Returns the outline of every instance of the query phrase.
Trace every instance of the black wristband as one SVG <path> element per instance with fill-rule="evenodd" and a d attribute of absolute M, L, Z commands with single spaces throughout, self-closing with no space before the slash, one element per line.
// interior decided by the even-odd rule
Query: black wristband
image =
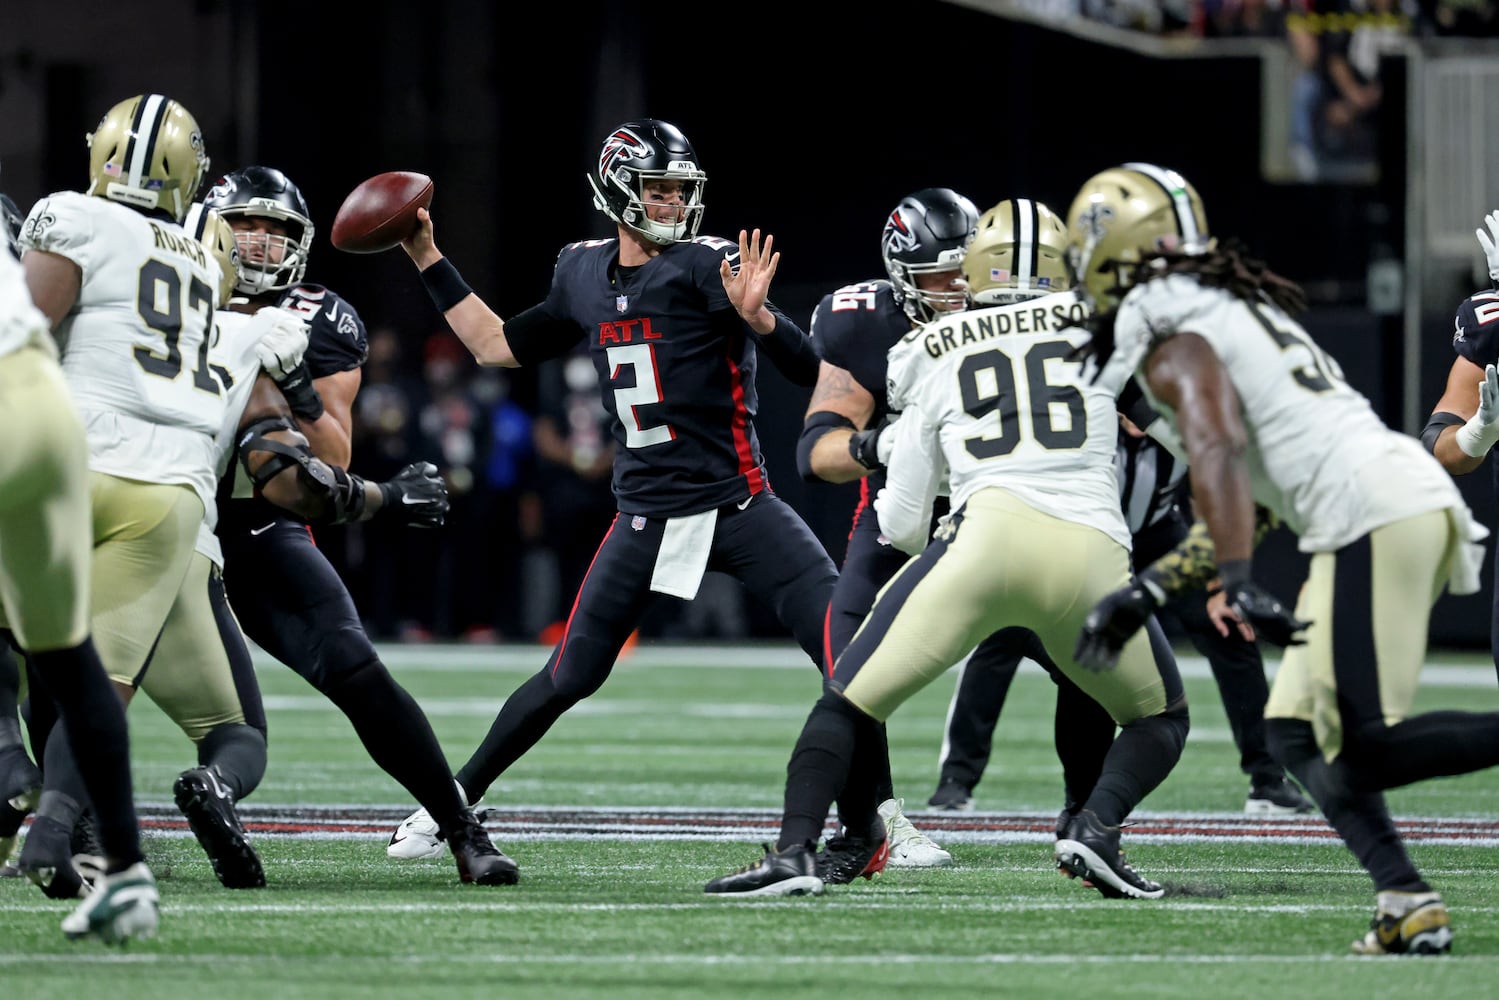
<path fill-rule="evenodd" d="M 440 311 L 445 313 L 457 305 L 473 292 L 461 276 L 456 267 L 449 258 L 443 257 L 436 263 L 420 272 L 420 278 L 431 299 Z"/>
<path fill-rule="evenodd" d="M 1250 582 L 1251 578 L 1251 559 L 1239 559 L 1220 562 L 1218 565 L 1219 575 L 1223 589 L 1229 591 L 1239 584 Z"/>
<path fill-rule="evenodd" d="M 876 427 L 856 432 L 850 436 L 848 444 L 850 456 L 863 467 L 872 471 L 880 471 L 885 468 L 878 458 L 878 439 L 881 427 Z"/>
<path fill-rule="evenodd" d="M 291 374 L 276 382 L 293 414 L 301 420 L 314 421 L 321 417 L 325 411 L 323 403 L 315 387 L 313 378 L 305 359 Z"/>

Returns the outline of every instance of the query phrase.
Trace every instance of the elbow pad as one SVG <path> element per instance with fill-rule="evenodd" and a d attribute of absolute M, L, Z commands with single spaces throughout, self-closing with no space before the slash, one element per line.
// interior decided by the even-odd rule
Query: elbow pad
<path fill-rule="evenodd" d="M 1422 443 L 1428 452 L 1433 454 L 1437 440 L 1444 428 L 1448 426 L 1462 426 L 1466 421 L 1451 412 L 1439 411 L 1432 414 L 1419 436 Z"/>
<path fill-rule="evenodd" d="M 852 431 L 856 430 L 854 423 L 843 415 L 828 410 L 819 410 L 808 415 L 798 439 L 796 453 L 798 470 L 804 482 L 818 482 L 822 480 L 812 468 L 812 453 L 817 441 L 831 430 L 842 428 Z"/>
<path fill-rule="evenodd" d="M 295 431 L 294 427 L 282 416 L 257 421 L 240 434 L 237 447 L 241 463 L 259 493 L 272 478 L 290 466 L 296 465 L 298 479 L 308 493 L 323 498 L 325 512 L 311 523 L 340 524 L 361 520 L 366 502 L 363 479 L 338 467 L 329 465 L 312 454 L 306 443 L 288 444 L 268 438 L 266 434 L 275 431 Z M 255 470 L 250 469 L 248 455 L 255 451 L 271 453 L 272 457 Z"/>

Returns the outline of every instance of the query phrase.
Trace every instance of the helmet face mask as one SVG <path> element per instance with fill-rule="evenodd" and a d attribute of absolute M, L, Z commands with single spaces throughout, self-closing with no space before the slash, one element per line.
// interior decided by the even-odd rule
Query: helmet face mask
<path fill-rule="evenodd" d="M 247 295 L 256 296 L 288 288 L 301 282 L 305 273 L 315 231 L 306 203 L 299 189 L 279 170 L 262 166 L 249 166 L 221 177 L 205 197 L 205 202 L 234 227 L 240 253 L 240 279 L 236 289 Z M 270 219 L 286 231 L 284 235 L 252 227 L 245 221 L 253 218 Z"/>
<path fill-rule="evenodd" d="M 1099 313 L 1115 308 L 1127 292 L 1135 266 L 1150 255 L 1164 253 L 1199 254 L 1213 248 L 1200 196 L 1181 174 L 1149 163 L 1132 162 L 1100 172 L 1085 183 L 1068 210 L 1068 236 L 1079 280 Z"/>
<path fill-rule="evenodd" d="M 1063 220 L 1045 204 L 1027 199 L 1001 201 L 979 219 L 977 233 L 965 256 L 963 270 L 969 298 L 976 305 L 1005 304 L 1068 290 L 1073 286 L 1073 274 L 1068 255 L 1068 234 Z"/>
<path fill-rule="evenodd" d="M 881 239 L 881 256 L 896 298 L 914 325 L 927 323 L 944 313 L 962 309 L 967 305 L 966 290 L 951 283 L 944 290 L 924 290 L 918 283 L 918 275 L 961 271 L 966 250 L 976 231 L 980 213 L 969 199 L 947 188 L 928 188 L 906 196 L 887 218 Z"/>
<path fill-rule="evenodd" d="M 596 171 L 587 176 L 594 193 L 594 205 L 610 219 L 658 246 L 693 240 L 699 231 L 705 206 L 703 199 L 707 176 L 698 166 L 696 154 L 681 131 L 668 122 L 652 119 L 641 119 L 618 126 L 603 143 Z M 677 182 L 681 202 L 662 202 L 649 190 L 659 182 Z"/>
<path fill-rule="evenodd" d="M 239 280 L 240 258 L 235 231 L 217 212 L 202 203 L 195 203 L 190 208 L 182 224 L 189 236 L 201 243 L 218 262 L 220 269 L 220 281 L 216 306 L 222 308 L 231 297 Z"/>
<path fill-rule="evenodd" d="M 160 94 L 144 94 L 122 101 L 109 110 L 86 139 L 90 149 L 90 183 L 85 193 L 115 201 L 147 212 L 160 211 L 181 223 L 208 170 L 209 162 L 200 128 L 192 115 L 179 103 Z"/>

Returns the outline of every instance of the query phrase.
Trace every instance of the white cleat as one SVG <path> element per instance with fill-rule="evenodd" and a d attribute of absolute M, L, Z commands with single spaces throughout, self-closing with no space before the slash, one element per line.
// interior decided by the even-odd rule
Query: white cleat
<path fill-rule="evenodd" d="M 889 799 L 879 805 L 878 812 L 886 826 L 889 848 L 888 865 L 894 867 L 919 868 L 941 867 L 953 864 L 953 855 L 917 829 L 903 813 L 903 799 Z"/>
<path fill-rule="evenodd" d="M 148 938 L 154 936 L 159 922 L 159 897 L 152 873 L 144 862 L 137 863 L 116 874 L 102 876 L 95 888 L 75 910 L 62 920 L 61 928 L 70 940 L 94 936 L 108 943 L 121 944 L 133 938 Z"/>
<path fill-rule="evenodd" d="M 436 858 L 444 853 L 444 845 L 439 836 L 438 826 L 425 808 L 419 808 L 399 824 L 389 840 L 386 852 L 389 858 L 405 860 Z"/>
<path fill-rule="evenodd" d="M 391 836 L 387 846 L 387 857 L 400 860 L 414 860 L 440 857 L 447 851 L 435 820 L 423 806 L 418 809 L 401 822 Z M 460 784 L 454 779 L 460 799 L 466 807 L 473 804 L 467 802 L 466 793 Z"/>

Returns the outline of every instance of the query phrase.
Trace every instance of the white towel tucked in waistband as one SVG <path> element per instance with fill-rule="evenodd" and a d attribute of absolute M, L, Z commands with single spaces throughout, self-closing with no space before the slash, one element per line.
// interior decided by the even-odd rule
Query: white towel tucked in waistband
<path fill-rule="evenodd" d="M 650 586 L 652 591 L 690 600 L 695 598 L 705 571 L 714 536 L 718 512 L 716 508 L 698 514 L 667 519 Z"/>

